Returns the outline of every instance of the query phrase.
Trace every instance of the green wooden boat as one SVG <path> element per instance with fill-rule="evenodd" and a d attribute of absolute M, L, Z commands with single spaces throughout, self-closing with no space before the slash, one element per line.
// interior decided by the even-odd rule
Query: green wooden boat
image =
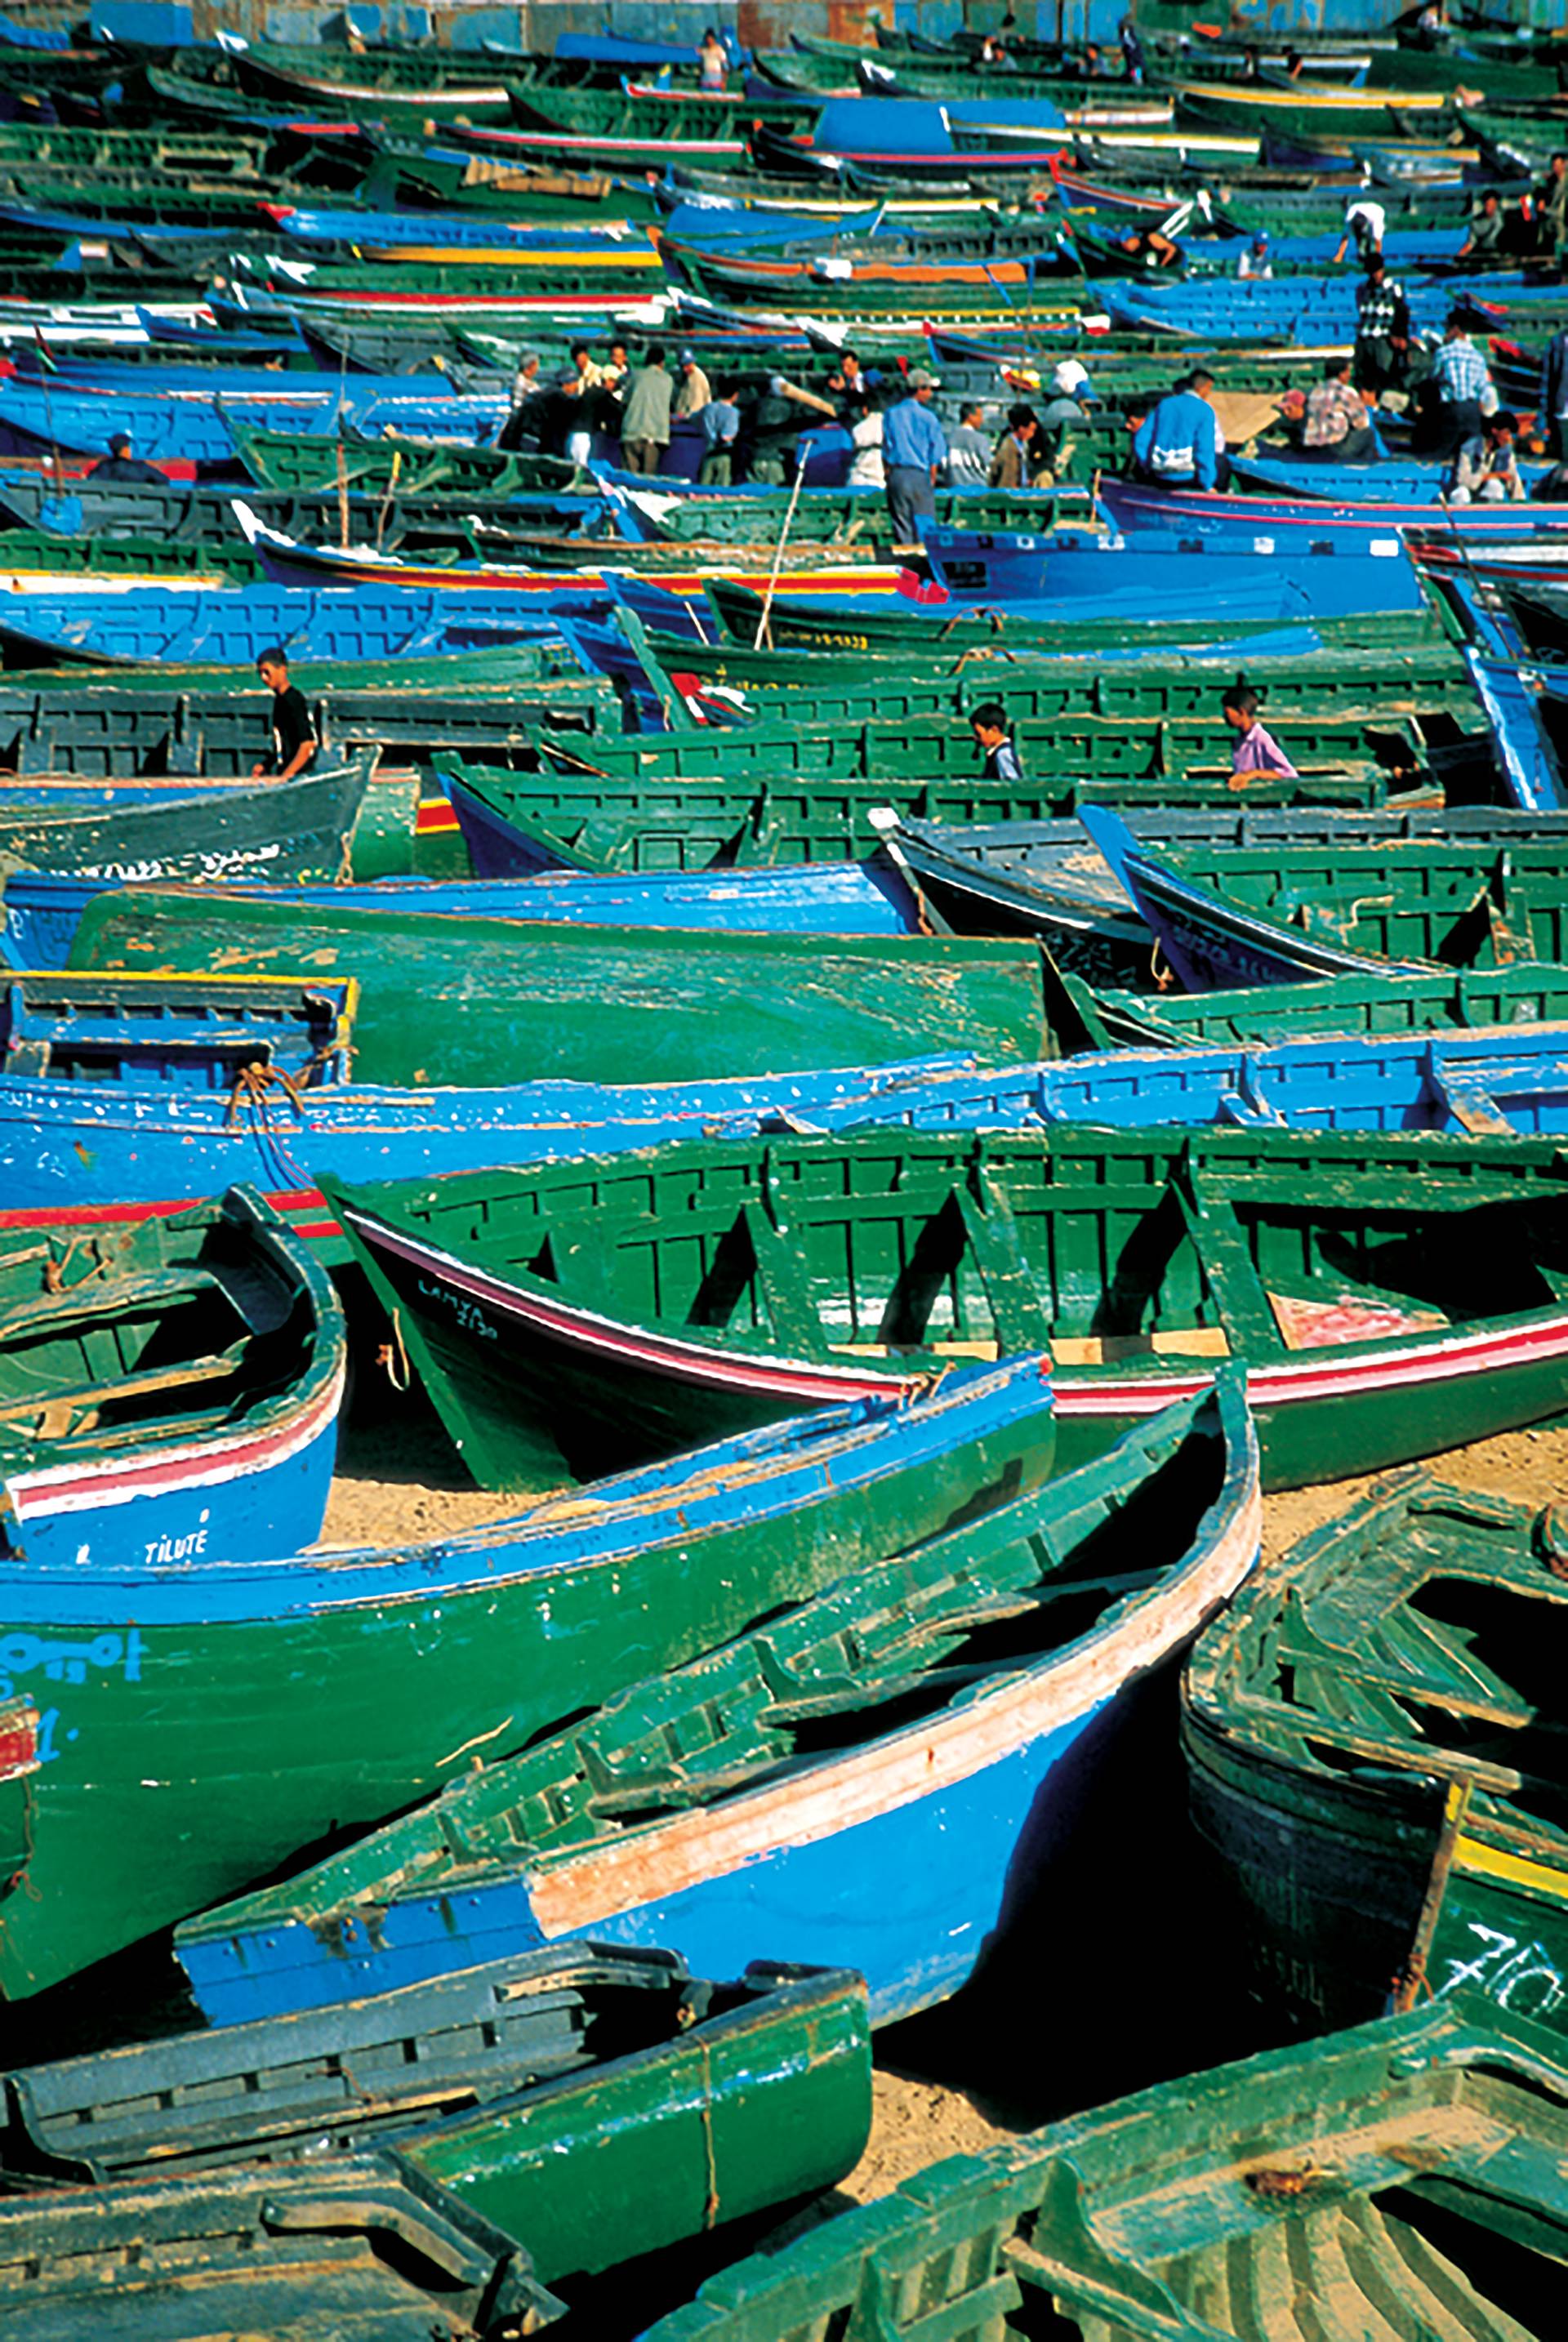
<path fill-rule="evenodd" d="M 574 1944 L 552 1951 L 520 1951 L 441 1979 L 366 1997 L 332 2011 L 194 2031 L 12 2072 L 5 2077 L 8 2118 L 0 2144 L 6 2193 L 86 2201 L 109 2226 L 133 2192 L 163 2183 L 154 2202 L 168 2206 L 200 2174 L 314 2167 L 319 2177 L 346 2157 L 375 2151 L 434 2201 L 479 2216 L 524 2245 L 535 2278 L 545 2287 L 577 2278 L 831 2187 L 859 2161 L 871 2125 L 871 2046 L 864 1983 L 848 1971 L 754 1967 L 734 1984 L 693 1977 L 677 1955 Z M 7 2267 L 12 2221 L 38 2236 L 35 2214 L 0 2203 L 0 2268 Z M 38 2279 L 42 2299 L 70 2293 L 51 2253 Z M 218 2273 L 193 2269 L 193 2292 Z"/>
<path fill-rule="evenodd" d="M 1096 1454 L 1129 1422 L 1201 1386 L 1219 1356 L 1244 1359 L 1270 1487 L 1290 1486 L 1378 1468 L 1558 1413 L 1568 1401 L 1568 1160 L 1548 1142 L 1405 1135 L 1194 1130 L 1099 1131 L 1063 1125 L 1044 1135 L 874 1133 L 674 1146 L 637 1156 L 355 1188 L 321 1182 L 455 1440 L 495 1452 L 545 1435 L 573 1452 L 669 1453 L 717 1423 L 740 1426 L 847 1392 L 908 1386 L 951 1358 L 1050 1349 L 1064 1464 Z"/>
<path fill-rule="evenodd" d="M 439 1541 L 368 1549 L 283 1547 L 241 1569 L 204 1563 L 135 1576 L 109 1563 L 14 1571 L 6 1606 L 7 1658 L 14 1676 L 34 1669 L 53 1709 L 52 1760 L 17 1786 L 26 1807 L 26 1860 L 0 1895 L 0 1985 L 22 1998 L 193 1912 L 248 1889 L 330 1836 L 371 1828 L 484 1760 L 497 1762 L 649 1672 L 670 1668 L 740 1634 L 767 1613 L 1030 1491 L 1051 1475 L 1054 1443 L 1048 1389 L 1038 1358 L 946 1378 L 940 1392 L 914 1406 L 856 1408 L 696 1454 Z M 60 1647 L 72 1655 L 56 1682 L 44 1671 Z"/>
<path fill-rule="evenodd" d="M 168 182 L 188 179 L 253 184 L 265 193 L 275 184 L 266 170 L 267 140 L 258 134 L 235 128 L 217 135 L 179 129 L 98 127 L 13 122 L 0 125 L 0 173 L 30 185 L 40 173 L 71 174 L 85 185 L 101 177 Z"/>
<path fill-rule="evenodd" d="M 904 752 L 908 726 L 890 726 L 876 746 L 884 777 L 857 774 L 863 727 L 847 726 L 841 740 L 828 735 L 824 754 L 841 755 L 844 776 L 782 763 L 800 740 L 787 726 L 766 727 L 778 736 L 782 769 L 772 769 L 745 726 L 725 735 L 704 730 L 640 736 L 628 756 L 612 736 L 574 748 L 557 736 L 535 735 L 539 771 L 443 763 L 439 776 L 453 793 L 479 870 L 490 874 L 554 865 L 604 870 L 694 869 L 864 858 L 882 840 L 874 815 L 892 806 L 899 815 L 961 824 L 1066 817 L 1087 802 L 1114 802 L 1117 807 L 1234 806 L 1230 766 L 1213 726 L 1081 727 L 1057 774 L 1008 785 L 973 773 L 976 754 L 967 727 L 938 725 L 920 745 L 936 768 L 929 778 L 906 776 L 919 756 Z M 1372 763 L 1328 764 L 1293 777 L 1260 774 L 1247 783 L 1249 804 L 1373 807 L 1386 802 L 1389 776 Z"/>
<path fill-rule="evenodd" d="M 1184 1687 L 1183 1728 L 1193 1818 L 1227 1873 L 1261 1991 L 1315 2028 L 1356 2020 L 1387 2003 L 1408 2007 L 1419 1993 L 1479 1992 L 1503 2010 L 1568 2035 L 1568 1815 L 1565 1811 L 1558 1656 L 1568 1633 L 1568 1509 L 1520 1504 L 1410 1470 L 1379 1484 L 1288 1553 L 1194 1652 Z"/>
<path fill-rule="evenodd" d="M 1037 2342 L 1073 2336 L 1097 2342 L 1555 2342 L 1568 2255 L 1568 2194 L 1563 2171 L 1568 2088 L 1559 2041 L 1520 2017 L 1448 2003 L 1162 2086 L 978 2155 L 936 2165 L 886 2196 L 708 2279 L 694 2301 L 648 2328 L 643 2342 L 816 2342 L 830 2336 L 879 2342 Z"/>
<path fill-rule="evenodd" d="M 1087 621 L 1054 623 L 1020 618 L 1003 606 L 943 618 L 924 612 L 813 610 L 786 596 L 776 599 L 766 615 L 762 639 L 776 646 L 832 650 L 844 655 L 887 650 L 926 653 L 986 647 L 1080 657 L 1112 645 L 1169 648 L 1182 642 L 1184 623 L 1188 640 L 1197 645 L 1213 640 L 1213 623 L 1174 613 L 1169 622 Z M 754 644 L 764 618 L 764 596 L 742 583 L 704 580 L 704 591 L 725 640 Z M 1443 631 L 1436 618 L 1426 613 L 1379 614 L 1378 641 L 1393 652 L 1410 643 L 1433 640 Z M 1326 645 L 1365 645 L 1365 620 L 1313 620 L 1313 630 Z M 1227 639 L 1239 639 L 1253 629 L 1228 616 L 1223 625 Z M 1255 632 L 1277 631 L 1278 621 L 1258 621 Z"/>
<path fill-rule="evenodd" d="M 246 876 L 300 882 L 404 876 L 412 870 L 421 784 L 414 774 L 375 776 L 378 745 L 335 761 L 325 762 L 288 782 L 112 777 L 107 784 L 69 776 L 26 783 L 22 799 L 0 800 L 0 870 L 44 869 L 118 883 L 213 880 Z"/>
<path fill-rule="evenodd" d="M 683 87 L 659 93 L 556 86 L 517 91 L 512 106 L 516 120 L 525 127 L 560 133 L 571 137 L 610 141 L 654 149 L 675 141 L 748 138 L 754 125 L 766 122 L 789 131 L 809 119 L 815 109 L 814 101 L 794 96 L 763 98 L 732 93 L 714 95 Z"/>
<path fill-rule="evenodd" d="M 623 608 L 619 623 L 662 673 L 743 692 L 764 721 L 859 724 L 874 718 L 961 716 L 986 699 L 999 700 L 1013 721 L 1040 725 L 1058 717 L 1191 721 L 1211 716 L 1235 676 L 1237 663 L 1151 652 L 1143 660 L 1112 663 L 974 650 L 852 656 L 753 647 L 740 643 L 711 645 L 642 626 L 634 613 Z M 1437 641 L 1381 657 L 1349 647 L 1282 660 L 1271 656 L 1247 662 L 1247 676 L 1263 696 L 1271 725 L 1283 717 L 1383 719 L 1451 712 L 1474 718 L 1474 691 L 1457 648 Z"/>
<path fill-rule="evenodd" d="M 1152 995 L 1095 987 L 1071 975 L 1048 984 L 1052 1024 L 1065 1054 L 1090 1049 L 1268 1045 L 1326 1035 L 1387 1036 L 1413 1032 L 1481 1029 L 1499 1025 L 1539 1026 L 1568 1021 L 1568 969 L 1535 961 L 1504 968 L 1386 974 L 1186 995 Z"/>
<path fill-rule="evenodd" d="M 486 497 L 594 491 L 592 478 L 564 459 L 534 455 L 510 455 L 483 447 L 388 436 L 378 440 L 294 434 L 252 425 L 226 417 L 239 459 L 257 485 L 291 493 L 334 488 L 339 484 L 340 449 L 344 480 L 355 489 L 383 492 L 394 485 L 401 495 L 471 490 Z"/>
<path fill-rule="evenodd" d="M 74 536 L 29 528 L 12 528 L 0 533 L 0 578 L 35 575 L 65 578 L 113 579 L 117 582 L 187 580 L 221 586 L 241 586 L 264 582 L 265 574 L 252 548 L 239 537 L 187 542 L 136 536 Z"/>
<path fill-rule="evenodd" d="M 105 894 L 88 906 L 73 946 L 75 966 L 163 969 L 353 976 L 363 985 L 355 1036 L 357 1077 L 403 1087 L 564 1077 L 630 1084 L 892 1063 L 920 1054 L 970 1050 L 984 1064 L 1051 1056 L 1040 956 L 1031 945 L 944 937 L 773 936 L 584 927 L 402 910 L 347 910 L 227 898 L 206 888 Z"/>

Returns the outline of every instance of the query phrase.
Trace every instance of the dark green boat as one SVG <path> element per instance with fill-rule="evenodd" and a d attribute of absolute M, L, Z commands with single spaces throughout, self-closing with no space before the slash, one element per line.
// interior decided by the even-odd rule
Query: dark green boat
<path fill-rule="evenodd" d="M 341 479 L 357 489 L 383 492 L 395 486 L 401 495 L 471 490 L 485 497 L 547 492 L 564 494 L 594 489 L 591 478 L 562 458 L 534 455 L 507 455 L 489 448 L 393 437 L 373 440 L 288 433 L 242 423 L 230 416 L 227 422 L 239 458 L 258 485 L 288 492 L 335 488 Z"/>
<path fill-rule="evenodd" d="M 1568 2089 L 1560 2041 L 1523 2019 L 1471 2006 L 1443 2005 L 1155 2087 L 984 2153 L 934 2166 L 885 2197 L 709 2278 L 694 2302 L 650 2327 L 643 2342 L 1557 2342 L 1568 2262 L 1568 2194 L 1563 2158 Z"/>
<path fill-rule="evenodd" d="M 0 2270 L 16 2227 L 36 2238 L 38 2193 L 66 2188 L 110 2227 L 135 2197 L 170 2213 L 199 2175 L 307 2167 L 323 2176 L 348 2157 L 378 2149 L 411 2186 L 517 2238 L 542 2286 L 572 2280 L 834 2185 L 858 2161 L 871 2124 L 870 2035 L 864 1983 L 846 1971 L 754 1967 L 734 1984 L 694 1978 L 676 1955 L 574 1945 L 524 1952 L 334 2009 L 183 2034 L 12 2072 L 5 2077 L 7 2121 L 0 2138 L 0 2187 L 33 2197 L 33 2207 L 0 2204 Z M 46 2251 L 35 2297 L 65 2308 L 70 2277 Z M 187 2280 L 193 2295 L 223 2281 L 219 2269 L 195 2266 Z"/>
<path fill-rule="evenodd" d="M 1098 1454 L 1128 1423 L 1202 1386 L 1220 1356 L 1244 1360 L 1271 1488 L 1380 1468 L 1557 1413 L 1568 1400 L 1568 1159 L 1548 1141 L 1377 1134 L 1093 1129 L 1064 1124 L 1044 1134 L 883 1132 L 676 1146 L 633 1156 L 360 1187 L 321 1182 L 455 1441 L 496 1467 L 511 1450 L 554 1441 L 564 1456 L 667 1455 L 718 1424 L 738 1427 L 854 1393 L 916 1386 L 947 1361 L 1049 1349 L 1064 1464 Z"/>
<path fill-rule="evenodd" d="M 634 1084 L 836 1066 L 881 1065 L 931 1052 L 972 1051 L 981 1064 L 1028 1061 L 1053 1054 L 1040 954 L 1027 943 L 914 936 L 765 935 L 594 926 L 233 899 L 195 888 L 103 895 L 87 906 L 73 946 L 77 965 L 175 969 L 355 976 L 363 989 L 355 1036 L 357 1077 L 404 1087 L 564 1077 Z"/>
<path fill-rule="evenodd" d="M 1386 2003 L 1463 1989 L 1568 2034 L 1568 1787 L 1562 1757 L 1561 1656 L 1568 1646 L 1568 1509 L 1520 1504 L 1412 1471 L 1383 1482 L 1297 1546 L 1203 1637 L 1187 1673 L 1183 1726 L 1194 1819 L 1230 1877 L 1262 1991 L 1316 2027 L 1355 2020 Z"/>

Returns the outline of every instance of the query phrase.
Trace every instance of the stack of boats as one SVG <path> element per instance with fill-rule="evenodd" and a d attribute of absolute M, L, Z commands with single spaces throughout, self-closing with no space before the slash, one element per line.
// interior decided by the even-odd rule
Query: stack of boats
<path fill-rule="evenodd" d="M 1545 440 L 1539 360 L 1568 309 L 1543 181 L 1564 125 L 1554 33 L 1413 20 L 1397 35 L 1217 33 L 1157 5 L 1074 45 L 1025 31 L 760 46 L 591 34 L 525 54 L 454 12 L 439 42 L 193 40 L 187 12 L 107 0 L 86 27 L 47 7 L 0 23 L 0 2327 L 39 2342 L 620 2334 L 678 2342 L 1548 2339 L 1568 2296 L 1568 1472 L 1547 1428 L 1503 1496 L 1449 1452 L 1568 1417 L 1568 539 L 1553 498 L 1455 507 L 1396 406 L 1366 464 L 1303 460 L 1287 402 L 1354 333 L 1346 203 L 1373 197 L 1420 335 L 1467 300 L 1493 378 Z M 748 2257 L 776 2221 L 847 2177 L 871 2134 L 874 2032 L 1040 1964 L 1070 1923 L 1081 1975 L 1097 1951 L 1083 1889 L 1149 1837 L 1145 1791 L 1182 1765 L 1183 1890 L 1243 1955 L 1250 1997 L 1214 2052 L 1171 2021 L 1136 2092 L 1096 2111 L 1094 2055 L 1060 2119 Z M 1061 424 L 1046 483 L 950 488 L 901 544 L 880 487 L 851 485 L 846 350 L 883 407 L 924 366 L 945 425 L 976 405 L 990 433 L 1077 355 L 1097 396 Z M 739 398 L 801 406 L 747 478 L 698 485 L 701 423 L 678 417 L 654 479 L 603 428 L 554 435 L 529 380 L 639 365 L 658 338 Z M 1233 422 L 1226 495 L 1132 477 L 1130 426 L 1201 353 Z M 333 1480 L 379 1435 L 420 1478 L 494 1494 L 484 1524 L 433 1534 L 429 1488 L 392 1544 L 325 1541 Z M 303 689 L 315 754 L 274 778 L 264 653 Z M 1283 756 L 1247 768 L 1223 703 L 1243 682 Z M 1172 1918 L 1148 1889 L 1143 1983 L 1158 1997 Z M 1277 1496 L 1323 1486 L 1315 1528 L 1280 1536 Z M 1473 253 L 1483 190 L 1508 232 Z"/>

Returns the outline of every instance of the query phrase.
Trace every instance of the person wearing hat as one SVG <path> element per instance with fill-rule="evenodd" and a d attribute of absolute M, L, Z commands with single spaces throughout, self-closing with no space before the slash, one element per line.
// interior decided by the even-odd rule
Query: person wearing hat
<path fill-rule="evenodd" d="M 909 375 L 909 394 L 888 408 L 884 417 L 883 447 L 886 495 L 895 546 L 917 543 L 916 517 L 934 515 L 934 483 L 947 458 L 947 439 L 929 404 L 938 380 L 924 368 L 916 368 Z"/>
<path fill-rule="evenodd" d="M 696 360 L 694 352 L 687 346 L 680 351 L 677 363 L 680 379 L 672 411 L 675 419 L 682 419 L 697 414 L 710 403 L 712 393 L 709 379 Z"/>
<path fill-rule="evenodd" d="M 674 384 L 664 364 L 664 346 L 655 343 L 648 348 L 646 362 L 633 378 L 623 415 L 621 450 L 623 469 L 645 475 L 658 474 L 664 451 L 670 444 Z"/>
<path fill-rule="evenodd" d="M 87 476 L 101 481 L 125 484 L 167 485 L 167 476 L 156 467 L 135 455 L 133 439 L 128 432 L 121 431 L 113 435 L 108 443 L 108 453 L 91 466 Z"/>
<path fill-rule="evenodd" d="M 1270 254 L 1270 238 L 1267 230 L 1262 230 L 1253 238 L 1249 246 L 1241 254 L 1237 266 L 1238 278 L 1271 280 L 1273 274 Z"/>
<path fill-rule="evenodd" d="M 1456 306 L 1447 317 L 1443 344 L 1434 357 L 1430 379 L 1429 442 L 1426 452 L 1443 459 L 1453 457 L 1465 442 L 1481 437 L 1483 419 L 1483 401 L 1492 383 L 1486 360 L 1469 337 L 1470 312 Z"/>
<path fill-rule="evenodd" d="M 1386 388 L 1403 386 L 1408 368 L 1411 321 L 1408 304 L 1402 283 L 1389 276 L 1380 250 L 1367 258 L 1364 278 L 1356 294 L 1357 324 L 1353 353 L 1353 377 L 1357 388 L 1375 395 Z"/>

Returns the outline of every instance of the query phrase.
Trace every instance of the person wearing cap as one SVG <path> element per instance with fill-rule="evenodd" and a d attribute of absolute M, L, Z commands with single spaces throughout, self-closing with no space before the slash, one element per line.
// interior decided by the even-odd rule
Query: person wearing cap
<path fill-rule="evenodd" d="M 1408 368 L 1411 325 L 1410 312 L 1403 284 L 1389 276 L 1380 250 L 1367 259 L 1364 278 L 1356 294 L 1357 322 L 1353 355 L 1353 376 L 1357 388 L 1375 394 L 1391 387 L 1403 387 Z"/>
<path fill-rule="evenodd" d="M 945 485 L 954 488 L 984 488 L 987 484 L 994 450 L 989 435 L 983 429 L 984 405 L 979 399 L 966 399 L 962 405 L 959 423 L 946 432 L 947 455 L 944 470 Z"/>
<path fill-rule="evenodd" d="M 1151 485 L 1214 491 L 1218 485 L 1220 450 L 1216 415 L 1201 390 L 1213 377 L 1201 374 L 1183 377 L 1150 410 L 1134 435 L 1133 451 L 1139 475 Z"/>
<path fill-rule="evenodd" d="M 1042 432 L 1049 434 L 1085 424 L 1088 420 L 1087 406 L 1099 403 L 1085 369 L 1078 360 L 1062 360 L 1053 370 L 1048 381 L 1049 397 L 1038 418 Z"/>
<path fill-rule="evenodd" d="M 1483 401 L 1492 383 L 1486 359 L 1469 338 L 1470 312 L 1457 307 L 1447 317 L 1444 340 L 1433 363 L 1429 386 L 1431 400 L 1429 410 L 1430 438 L 1427 452 L 1443 459 L 1453 456 L 1465 442 L 1481 437 L 1483 418 Z"/>
<path fill-rule="evenodd" d="M 643 475 L 657 475 L 664 450 L 670 444 L 674 385 L 665 365 L 664 345 L 655 343 L 649 347 L 645 364 L 633 377 L 622 420 L 621 467 Z"/>
<path fill-rule="evenodd" d="M 677 364 L 680 379 L 673 406 L 673 415 L 678 420 L 697 414 L 709 404 L 713 395 L 709 379 L 696 360 L 694 352 L 688 347 L 680 350 Z"/>
<path fill-rule="evenodd" d="M 167 485 L 167 476 L 156 467 L 135 455 L 133 439 L 128 432 L 121 431 L 113 435 L 108 443 L 108 453 L 91 466 L 87 476 L 101 481 L 125 484 Z"/>
<path fill-rule="evenodd" d="M 1267 231 L 1259 231 L 1240 256 L 1237 265 L 1238 278 L 1271 280 L 1273 273 L 1270 253 L 1270 238 Z"/>
<path fill-rule="evenodd" d="M 938 382 L 925 368 L 916 368 L 909 375 L 909 394 L 888 408 L 884 417 L 884 459 L 887 500 L 895 545 L 917 543 L 916 517 L 934 515 L 934 483 L 947 458 L 947 442 L 941 425 L 929 405 Z"/>

